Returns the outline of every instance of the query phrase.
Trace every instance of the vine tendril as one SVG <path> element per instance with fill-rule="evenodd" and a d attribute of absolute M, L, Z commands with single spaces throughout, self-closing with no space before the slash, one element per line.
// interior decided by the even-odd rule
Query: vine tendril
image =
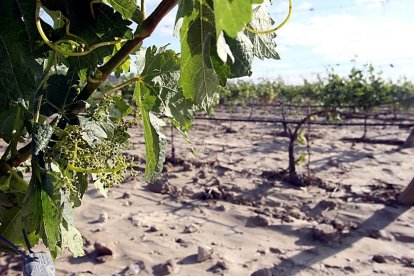
<path fill-rule="evenodd" d="M 113 45 L 125 42 L 129 39 L 118 39 L 110 41 L 106 41 L 95 44 L 89 47 L 84 39 L 74 34 L 70 33 L 69 29 L 70 25 L 69 19 L 67 21 L 65 30 L 67 35 L 74 38 L 80 42 L 68 39 L 62 39 L 58 40 L 54 43 L 49 40 L 44 31 L 41 25 L 40 14 L 40 9 L 42 6 L 41 0 L 37 0 L 36 3 L 35 20 L 36 18 L 36 26 L 39 33 L 44 42 L 53 50 L 63 55 L 68 56 L 83 56 L 88 54 L 94 50 L 101 47 Z M 71 52 L 63 50 L 58 45 L 62 43 L 67 43 L 71 45 L 75 48 L 80 48 L 80 52 Z M 93 9 L 90 10 L 93 11 Z"/>
<path fill-rule="evenodd" d="M 93 19 L 96 19 L 95 13 L 93 7 L 93 5 L 99 3 L 103 3 L 103 1 L 101 0 L 92 0 L 90 3 L 90 7 L 91 15 Z"/>
<path fill-rule="evenodd" d="M 83 168 L 77 167 L 71 164 L 67 164 L 67 169 L 77 172 L 84 173 L 96 173 L 94 174 L 103 173 L 114 173 L 122 170 L 128 168 L 128 165 L 122 165 L 112 168 L 103 169 L 99 169 Z"/>
<path fill-rule="evenodd" d="M 146 0 L 141 0 L 141 6 L 140 4 L 141 12 L 142 13 L 144 20 L 146 16 L 145 1 Z"/>
<path fill-rule="evenodd" d="M 105 92 L 105 95 L 108 95 L 120 90 L 125 87 L 134 82 L 136 82 L 140 80 L 140 78 L 134 78 L 130 79 L 120 84 Z"/>
<path fill-rule="evenodd" d="M 289 0 L 289 9 L 287 17 L 278 25 L 276 27 L 269 30 L 255 30 L 251 28 L 246 25 L 245 28 L 248 31 L 255 34 L 269 34 L 275 32 L 284 26 L 289 20 L 291 16 L 292 12 L 292 0 Z"/>

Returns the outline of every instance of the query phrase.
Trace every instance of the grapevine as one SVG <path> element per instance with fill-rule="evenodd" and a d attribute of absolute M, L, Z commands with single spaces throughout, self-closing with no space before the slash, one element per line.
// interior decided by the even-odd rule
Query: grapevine
<path fill-rule="evenodd" d="M 79 206 L 90 182 L 106 194 L 108 188 L 121 184 L 128 173 L 133 173 L 134 162 L 126 158 L 122 151 L 129 148 L 128 128 L 140 121 L 144 131 L 146 150 L 146 164 L 145 179 L 150 182 L 155 180 L 161 172 L 165 158 L 166 137 L 163 133 L 167 119 L 186 139 L 196 111 L 203 110 L 210 113 L 217 97 L 217 91 L 231 79 L 250 75 L 254 56 L 261 59 L 280 59 L 275 47 L 275 31 L 284 25 L 291 15 L 292 0 L 290 0 L 289 16 L 273 31 L 256 36 L 250 32 L 253 25 L 255 29 L 271 29 L 273 20 L 262 1 L 239 1 L 236 6 L 231 0 L 162 0 L 154 10 L 146 15 L 145 1 L 112 0 L 108 1 L 92 0 L 5 0 L 0 11 L 0 121 L 0 137 L 7 145 L 0 161 L 0 199 L 9 198 L 0 202 L 0 234 L 15 244 L 23 246 L 41 241 L 48 247 L 53 258 L 65 250 L 70 250 L 76 257 L 83 254 L 81 233 L 77 230 L 73 217 L 73 208 Z M 162 19 L 177 5 L 177 29 L 180 34 L 181 49 L 179 54 L 165 46 L 144 48 L 141 43 L 154 32 Z M 114 88 L 106 91 L 101 86 L 113 72 L 117 76 L 131 72 L 132 55 L 140 65 L 134 70 L 135 76 Z M 128 85 L 135 85 L 131 103 L 119 95 L 118 91 Z M 23 175 L 23 169 L 30 161 L 30 175 Z M 24 240 L 22 229 L 28 233 L 28 243 Z M 40 11 L 48 15 L 52 20 L 46 20 Z M 7 250 L 1 243 L 0 250 Z"/>

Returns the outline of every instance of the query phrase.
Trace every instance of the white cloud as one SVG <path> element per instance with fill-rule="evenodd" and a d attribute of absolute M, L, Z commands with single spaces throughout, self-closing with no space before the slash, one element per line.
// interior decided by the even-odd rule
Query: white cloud
<path fill-rule="evenodd" d="M 279 61 L 268 60 L 264 61 L 256 61 L 253 66 L 253 78 L 267 77 L 274 78 L 280 74 L 285 77 L 289 83 L 300 83 L 302 77 L 315 78 L 314 72 L 325 72 L 325 66 L 339 64 L 339 66 L 334 68 L 345 73 L 354 64 L 349 61 L 357 55 L 357 64 L 372 63 L 385 71 L 385 76 L 396 78 L 402 74 L 414 79 L 411 68 L 414 60 L 414 36 L 410 35 L 414 27 L 414 21 L 401 18 L 400 14 L 389 13 L 389 9 L 379 14 L 372 11 L 389 1 L 385 0 L 359 0 L 349 1 L 352 6 L 356 5 L 355 14 L 348 9 L 346 15 L 344 10 L 338 14 L 332 13 L 328 16 L 314 16 L 310 13 L 295 14 L 295 11 L 307 11 L 313 8 L 313 1 L 307 0 L 294 2 L 294 16 L 278 33 L 276 41 L 278 45 L 277 50 L 283 59 Z M 145 42 L 149 45 L 154 44 L 161 45 L 172 42 L 171 47 L 179 51 L 178 38 L 172 38 L 176 10 L 167 15 L 160 23 L 153 35 Z M 269 5 L 269 10 L 278 23 L 286 16 L 288 9 L 288 1 L 273 1 L 273 5 Z M 148 1 L 147 14 L 151 12 L 159 2 Z M 392 64 L 397 65 L 391 68 L 386 64 Z"/>
<path fill-rule="evenodd" d="M 313 9 L 313 7 L 312 3 L 308 2 L 302 2 L 301 4 L 296 7 L 294 7 L 294 10 L 297 11 L 305 11 Z"/>
<path fill-rule="evenodd" d="M 356 4 L 359 6 L 365 6 L 369 8 L 380 8 L 384 6 L 384 4 L 388 3 L 390 1 L 388 0 L 356 0 Z"/>
<path fill-rule="evenodd" d="M 414 22 L 409 22 L 377 20 L 370 18 L 359 18 L 349 15 L 332 15 L 323 17 L 316 16 L 312 18 L 306 23 L 297 23 L 291 22 L 281 29 L 278 38 L 278 44 L 286 46 L 302 46 L 309 49 L 315 54 L 336 62 L 339 61 L 348 61 L 357 55 L 359 59 L 368 61 L 374 61 L 382 59 L 399 59 L 407 57 L 413 57 L 414 37 L 409 35 L 414 28 Z"/>

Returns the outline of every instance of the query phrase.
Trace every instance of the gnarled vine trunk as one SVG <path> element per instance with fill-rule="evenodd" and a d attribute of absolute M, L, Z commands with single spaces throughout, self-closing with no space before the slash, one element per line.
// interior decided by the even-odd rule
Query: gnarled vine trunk
<path fill-rule="evenodd" d="M 289 178 L 290 180 L 294 180 L 297 179 L 297 174 L 296 169 L 294 148 L 294 144 L 297 138 L 297 136 L 292 136 L 291 134 L 289 141 L 288 151 L 289 163 L 288 171 L 289 173 Z"/>
<path fill-rule="evenodd" d="M 411 131 L 410 135 L 408 137 L 405 142 L 403 146 L 405 148 L 410 148 L 414 147 L 414 127 Z"/>
<path fill-rule="evenodd" d="M 401 193 L 397 199 L 398 202 L 404 205 L 407 205 L 414 206 L 414 177 L 409 184 Z M 410 148 L 414 147 L 414 128 L 413 128 L 410 133 L 403 146 L 403 148 Z"/>
<path fill-rule="evenodd" d="M 289 177 L 289 181 L 293 184 L 298 184 L 298 175 L 296 169 L 295 151 L 294 146 L 295 148 L 295 142 L 297 141 L 298 137 L 298 133 L 301 128 L 303 124 L 308 123 L 310 119 L 314 116 L 318 116 L 323 115 L 329 112 L 332 112 L 332 110 L 322 110 L 324 111 L 319 111 L 311 113 L 309 113 L 302 119 L 298 122 L 296 126 L 293 130 L 288 126 L 287 127 L 288 132 L 289 136 L 289 144 L 288 149 L 289 165 L 288 169 Z"/>
<path fill-rule="evenodd" d="M 400 203 L 404 205 L 414 206 L 414 178 L 413 178 L 408 186 L 402 191 L 397 200 Z"/>
<path fill-rule="evenodd" d="M 284 102 L 282 100 L 281 105 L 281 110 L 282 120 L 282 124 L 284 131 L 284 135 L 286 135 L 287 137 L 288 133 L 286 119 L 286 114 Z"/>
<path fill-rule="evenodd" d="M 360 140 L 364 140 L 366 138 L 367 132 L 367 115 L 364 115 L 364 131 L 362 137 L 361 136 Z"/>

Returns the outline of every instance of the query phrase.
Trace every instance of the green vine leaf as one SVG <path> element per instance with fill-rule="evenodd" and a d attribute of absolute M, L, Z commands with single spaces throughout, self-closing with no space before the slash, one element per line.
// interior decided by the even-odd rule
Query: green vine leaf
<path fill-rule="evenodd" d="M 299 156 L 295 161 L 295 165 L 297 165 L 302 164 L 306 162 L 306 152 L 302 151 L 299 152 Z"/>
<path fill-rule="evenodd" d="M 7 175 L 4 175 L 0 177 L 0 192 L 5 192 L 9 189 L 11 177 L 11 174 Z"/>
<path fill-rule="evenodd" d="M 225 63 L 227 62 L 227 57 L 229 57 L 232 63 L 235 60 L 232 52 L 228 44 L 227 43 L 223 32 L 221 32 L 218 37 L 217 40 L 217 53 L 221 60 Z"/>
<path fill-rule="evenodd" d="M 42 239 L 45 244 L 48 248 L 53 258 L 56 258 L 61 249 L 59 245 L 61 240 L 60 226 L 62 213 L 61 210 L 57 204 L 56 200 L 50 198 L 48 193 L 43 190 L 41 191 L 42 219 L 41 229 L 42 233 Z"/>
<path fill-rule="evenodd" d="M 178 84 L 180 65 L 179 55 L 172 50 L 167 50 L 165 46 L 158 49 L 154 46 L 147 49 L 145 56 L 145 65 L 140 75 L 143 80 L 143 84 L 146 88 L 145 90 L 150 96 L 146 97 L 153 100 L 142 101 L 147 102 L 146 108 L 159 116 L 166 116 L 171 119 L 175 126 L 184 134 L 185 138 L 194 118 L 192 113 L 193 105 L 192 101 L 185 98 L 181 89 L 178 88 Z"/>
<path fill-rule="evenodd" d="M 144 92 L 148 93 L 149 92 L 146 87 L 142 82 L 138 82 L 136 85 L 133 97 L 140 110 L 142 120 L 144 129 L 144 135 L 146 150 L 146 159 L 145 180 L 148 182 L 154 182 L 163 169 L 163 164 L 165 160 L 166 137 L 162 132 L 162 128 L 166 125 L 164 121 L 160 119 L 152 112 L 146 110 L 142 100 L 143 99 L 142 94 Z"/>
<path fill-rule="evenodd" d="M 143 17 L 141 13 L 140 8 L 136 5 L 136 1 L 134 0 L 106 0 L 114 9 L 115 10 L 120 13 L 123 17 L 124 18 L 128 20 L 132 20 L 137 23 L 139 24 L 143 21 Z"/>
<path fill-rule="evenodd" d="M 73 215 L 73 211 L 72 204 L 70 199 L 70 195 L 67 191 L 66 193 L 62 193 L 62 200 L 63 204 L 62 217 L 63 219 L 60 225 L 61 241 L 61 246 L 62 250 L 68 249 L 75 257 L 79 257 L 85 255 L 83 248 L 83 241 L 82 236 L 78 229 L 75 226 L 75 221 Z"/>
<path fill-rule="evenodd" d="M 73 207 L 78 207 L 81 205 L 81 201 L 83 197 L 83 196 L 87 190 L 89 183 L 88 175 L 83 173 L 76 173 L 75 176 L 75 181 L 78 183 L 76 191 L 72 191 L 70 197 L 72 204 L 73 202 Z M 73 225 L 75 225 L 74 222 Z"/>
<path fill-rule="evenodd" d="M 73 255 L 76 259 L 76 257 L 80 257 L 85 255 L 85 253 L 83 249 L 83 241 L 82 236 L 78 229 L 72 225 L 68 225 L 68 226 L 67 230 L 63 225 L 60 225 L 60 229 L 62 237 L 62 248 L 65 249 L 67 248 Z"/>
<path fill-rule="evenodd" d="M 38 235 L 34 234 L 39 228 L 39 224 L 41 220 L 42 212 L 41 199 L 40 194 L 40 190 L 33 189 L 33 184 L 31 184 L 28 192 L 24 200 L 21 205 L 8 209 L 1 213 L 1 219 L 2 223 L 0 226 L 0 233 L 13 243 L 16 244 L 24 245 L 24 239 L 22 233 L 22 229 L 25 229 L 29 235 L 29 239 L 32 245 L 33 244 L 37 243 L 39 239 Z"/>
<path fill-rule="evenodd" d="M 103 128 L 101 123 L 95 120 L 88 118 L 80 117 L 79 120 L 80 120 L 80 124 L 82 127 L 82 139 L 87 142 L 89 146 L 94 147 L 104 139 L 105 139 L 109 136 L 108 135 L 104 128 Z"/>
<path fill-rule="evenodd" d="M 245 25 L 251 21 L 252 15 L 252 4 L 258 4 L 264 1 L 238 0 L 214 0 L 214 7 L 215 21 L 217 32 L 217 36 L 223 31 L 231 37 L 236 37 L 239 32 L 243 29 Z"/>
<path fill-rule="evenodd" d="M 146 163 L 147 163 L 148 170 L 146 170 L 146 180 L 149 182 L 153 182 L 158 176 L 162 171 L 165 159 L 166 137 L 162 132 L 162 128 L 166 126 L 165 122 L 161 119 L 160 119 L 152 113 L 148 111 L 148 114 L 143 115 L 144 125 L 144 129 L 146 136 L 146 142 L 153 146 L 149 148 L 147 147 Z"/>
<path fill-rule="evenodd" d="M 15 137 L 19 137 L 24 130 L 24 121 L 22 120 L 20 107 L 15 105 L 11 105 L 10 107 L 4 110 L 0 111 L 0 136 L 4 141 L 8 143 Z"/>
<path fill-rule="evenodd" d="M 61 40 L 62 41 L 75 40 L 84 43 L 89 47 L 98 43 L 114 41 L 118 39 L 132 39 L 134 35 L 128 26 L 131 22 L 124 19 L 120 13 L 115 11 L 109 6 L 103 3 L 93 3 L 91 11 L 90 1 L 77 0 L 69 1 L 48 1 L 42 1 L 43 5 L 48 9 L 53 11 L 57 10 L 61 11 L 63 16 L 67 19 L 63 27 L 55 30 L 50 37 L 55 41 Z M 66 63 L 68 66 L 68 76 L 74 75 L 78 75 L 82 81 L 86 81 L 86 77 L 96 69 L 96 67 L 104 62 L 104 58 L 113 54 L 114 45 L 108 45 L 96 49 L 84 56 L 66 57 Z M 68 21 L 70 24 L 70 35 L 66 31 Z M 72 35 L 77 35 L 76 40 Z M 79 37 L 84 41 L 79 41 Z"/>
<path fill-rule="evenodd" d="M 234 57 L 234 62 L 228 62 L 229 67 L 231 72 L 229 77 L 234 78 L 246 76 L 250 76 L 252 73 L 251 69 L 254 56 L 254 46 L 249 39 L 245 34 L 241 32 L 242 33 L 238 33 L 236 38 L 226 37 L 229 46 Z"/>
<path fill-rule="evenodd" d="M 305 136 L 305 131 L 304 129 L 300 129 L 297 135 L 297 141 L 299 145 L 306 145 L 307 141 L 306 137 Z"/>
<path fill-rule="evenodd" d="M 263 60 L 266 58 L 271 59 L 280 59 L 279 55 L 275 50 L 277 46 L 275 42 L 276 34 L 275 32 L 267 34 L 254 34 L 250 32 L 246 31 L 244 33 L 248 36 L 251 41 L 253 45 L 254 53 L 255 56 Z M 275 22 L 271 17 L 266 8 L 265 5 L 260 5 L 254 9 L 252 21 L 248 25 L 251 29 L 256 30 L 268 30 L 272 28 Z"/>
<path fill-rule="evenodd" d="M 65 107 L 73 102 L 78 94 L 78 90 L 77 90 L 79 83 L 77 76 L 73 75 L 72 76 L 68 76 L 60 74 L 54 74 L 48 78 L 47 85 L 45 89 L 41 91 L 41 95 L 43 95 L 42 101 L 42 105 L 40 111 L 41 114 L 48 117 L 56 113 L 62 113 Z"/>
<path fill-rule="evenodd" d="M 98 188 L 98 190 L 103 197 L 108 198 L 108 189 L 109 188 L 105 187 L 105 183 L 103 182 L 99 179 L 93 176 L 94 180 L 94 185 L 97 190 Z"/>
<path fill-rule="evenodd" d="M 37 155 L 46 148 L 51 138 L 53 133 L 53 129 L 51 125 L 46 124 L 42 124 L 36 123 L 33 128 L 33 155 Z"/>
<path fill-rule="evenodd" d="M 6 0 L 2 2 L 0 12 L 0 37 L 0 89 L 2 96 L 0 99 L 0 110 L 6 110 L 11 103 L 18 103 L 28 110 L 42 74 L 42 67 L 36 62 L 35 58 L 39 57 L 39 48 L 42 44 L 38 44 L 37 36 L 32 32 L 34 24 L 35 1 L 20 1 Z"/>
<path fill-rule="evenodd" d="M 188 3 L 193 2 L 193 8 L 191 14 L 185 14 L 180 32 L 181 50 L 181 73 L 179 82 L 179 86 L 183 89 L 184 96 L 189 99 L 192 99 L 197 106 L 199 106 L 205 110 L 210 111 L 214 99 L 214 95 L 218 88 L 219 84 L 219 77 L 213 68 L 209 58 L 205 57 L 206 53 L 210 53 L 211 36 L 215 36 L 216 31 L 214 21 L 214 14 L 210 7 L 201 1 L 184 0 L 180 2 L 180 7 L 185 8 Z"/>
<path fill-rule="evenodd" d="M 122 97 L 118 96 L 115 96 L 112 98 L 114 102 L 114 106 L 111 110 L 110 114 L 109 114 L 111 118 L 120 120 L 121 119 L 125 116 L 129 115 L 132 111 L 131 107 L 128 104 Z"/>

